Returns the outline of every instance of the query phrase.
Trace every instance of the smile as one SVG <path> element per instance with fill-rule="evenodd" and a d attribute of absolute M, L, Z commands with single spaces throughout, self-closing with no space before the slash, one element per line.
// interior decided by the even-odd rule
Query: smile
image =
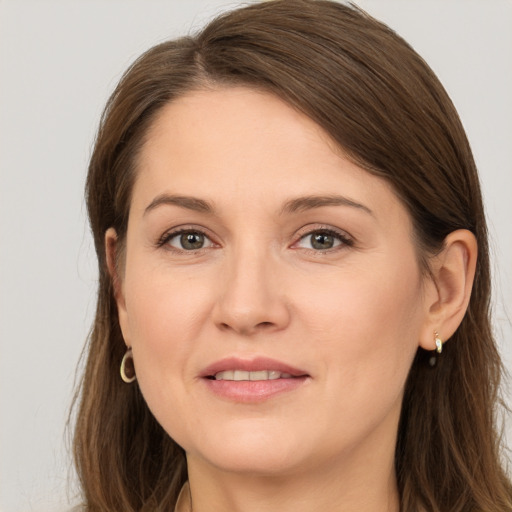
<path fill-rule="evenodd" d="M 225 401 L 238 403 L 257 404 L 298 390 L 311 381 L 311 377 L 308 372 L 278 360 L 262 357 L 249 360 L 236 357 L 229 357 L 218 361 L 210 365 L 200 373 L 201 381 L 212 395 Z"/>
<path fill-rule="evenodd" d="M 214 376 L 210 377 L 215 380 L 238 381 L 262 381 L 293 378 L 292 374 L 280 372 L 275 370 L 252 371 L 238 370 L 228 370 L 216 373 Z"/>

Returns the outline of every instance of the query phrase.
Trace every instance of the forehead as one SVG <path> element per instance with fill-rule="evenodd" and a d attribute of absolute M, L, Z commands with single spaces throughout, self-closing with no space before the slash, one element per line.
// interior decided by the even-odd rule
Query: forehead
<path fill-rule="evenodd" d="M 143 153 L 153 149 L 164 140 L 166 144 L 172 143 L 171 136 L 176 143 L 174 148 L 187 146 L 192 137 L 201 142 L 194 147 L 195 152 L 221 147 L 229 147 L 231 153 L 235 154 L 237 147 L 243 147 L 245 155 L 250 148 L 245 143 L 249 143 L 256 153 L 263 144 L 267 149 L 267 153 L 274 147 L 278 147 L 284 152 L 290 149 L 290 143 L 296 151 L 297 141 L 308 142 L 303 149 L 311 149 L 313 144 L 319 143 L 322 151 L 328 150 L 340 154 L 341 150 L 328 134 L 314 121 L 269 91 L 242 86 L 219 87 L 189 91 L 161 108 L 146 135 Z"/>
<path fill-rule="evenodd" d="M 134 197 L 141 191 L 148 197 L 164 192 L 197 195 L 216 201 L 240 196 L 252 201 L 259 195 L 261 204 L 307 194 L 343 194 L 374 202 L 380 194 L 385 202 L 397 202 L 396 196 L 390 185 L 382 179 L 372 175 L 348 159 L 325 131 L 311 119 L 271 93 L 244 87 L 231 87 L 189 92 L 163 107 L 149 129 L 138 162 L 138 174 Z"/>

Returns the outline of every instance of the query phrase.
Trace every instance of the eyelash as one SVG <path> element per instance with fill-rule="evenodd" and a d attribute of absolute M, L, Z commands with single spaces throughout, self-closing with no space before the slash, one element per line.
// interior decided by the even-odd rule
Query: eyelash
<path fill-rule="evenodd" d="M 329 227 L 317 227 L 317 228 L 308 230 L 308 231 L 300 235 L 298 241 L 293 244 L 295 246 L 303 240 L 316 234 L 320 234 L 334 237 L 336 239 L 341 243 L 336 246 L 324 250 L 312 249 L 304 248 L 304 250 L 310 253 L 319 254 L 324 254 L 336 251 L 341 250 L 345 247 L 352 247 L 354 244 L 354 240 L 347 235 L 347 233 L 333 229 Z"/>
<path fill-rule="evenodd" d="M 216 243 L 212 241 L 211 237 L 206 234 L 204 230 L 196 228 L 190 227 L 184 227 L 168 232 L 164 233 L 157 242 L 156 246 L 159 248 L 162 248 L 167 245 L 166 249 L 180 252 L 195 253 L 205 248 L 200 248 L 196 250 L 189 250 L 172 247 L 169 243 L 172 239 L 187 233 L 192 234 L 196 234 L 204 236 L 204 238 L 208 240 L 213 244 Z"/>
<path fill-rule="evenodd" d="M 303 248 L 305 251 L 318 254 L 323 254 L 342 249 L 344 247 L 352 247 L 355 241 L 344 232 L 335 230 L 329 227 L 320 227 L 310 230 L 300 235 L 297 241 L 292 244 L 292 248 L 302 241 L 316 234 L 321 234 L 333 237 L 339 241 L 339 245 L 324 250 Z M 201 229 L 190 227 L 179 228 L 179 229 L 164 233 L 157 242 L 156 245 L 159 249 L 167 245 L 166 249 L 171 251 L 191 253 L 193 254 L 208 248 L 202 247 L 198 249 L 181 249 L 171 246 L 169 243 L 172 239 L 187 233 L 201 235 L 211 243 L 215 245 L 215 242 Z"/>

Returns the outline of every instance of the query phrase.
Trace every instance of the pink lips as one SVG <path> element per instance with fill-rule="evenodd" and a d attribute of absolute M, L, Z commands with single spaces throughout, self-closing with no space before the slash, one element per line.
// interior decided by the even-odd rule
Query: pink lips
<path fill-rule="evenodd" d="M 246 403 L 258 403 L 280 394 L 292 391 L 304 384 L 310 377 L 305 371 L 272 359 L 262 357 L 251 360 L 246 360 L 233 357 L 220 360 L 210 365 L 201 372 L 200 376 L 210 392 L 222 398 L 232 401 Z M 217 373 L 238 370 L 249 372 L 269 371 L 278 372 L 289 376 L 268 380 L 215 380 L 214 377 Z"/>
<path fill-rule="evenodd" d="M 212 376 L 220 372 L 228 370 L 261 371 L 263 370 L 276 371 L 290 374 L 295 377 L 304 376 L 308 373 L 273 359 L 261 357 L 250 360 L 245 360 L 233 357 L 230 358 L 222 359 L 210 365 L 201 372 L 201 377 L 207 377 Z"/>

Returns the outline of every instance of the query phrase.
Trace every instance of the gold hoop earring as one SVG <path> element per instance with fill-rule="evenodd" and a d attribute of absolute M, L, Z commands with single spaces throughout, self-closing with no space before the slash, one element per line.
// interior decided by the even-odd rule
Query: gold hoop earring
<path fill-rule="evenodd" d="M 443 349 L 443 341 L 441 340 L 437 331 L 434 332 L 434 337 L 435 341 L 436 349 L 435 349 L 438 354 L 441 354 Z"/>
<path fill-rule="evenodd" d="M 121 362 L 120 373 L 122 380 L 126 383 L 131 383 L 136 380 L 136 376 L 135 369 L 132 352 L 132 348 L 128 348 Z"/>
<path fill-rule="evenodd" d="M 437 354 L 441 354 L 443 349 L 443 342 L 439 335 L 437 331 L 434 331 L 434 338 L 435 346 L 434 353 L 429 359 L 429 364 L 432 368 L 436 365 L 437 361 Z"/>

